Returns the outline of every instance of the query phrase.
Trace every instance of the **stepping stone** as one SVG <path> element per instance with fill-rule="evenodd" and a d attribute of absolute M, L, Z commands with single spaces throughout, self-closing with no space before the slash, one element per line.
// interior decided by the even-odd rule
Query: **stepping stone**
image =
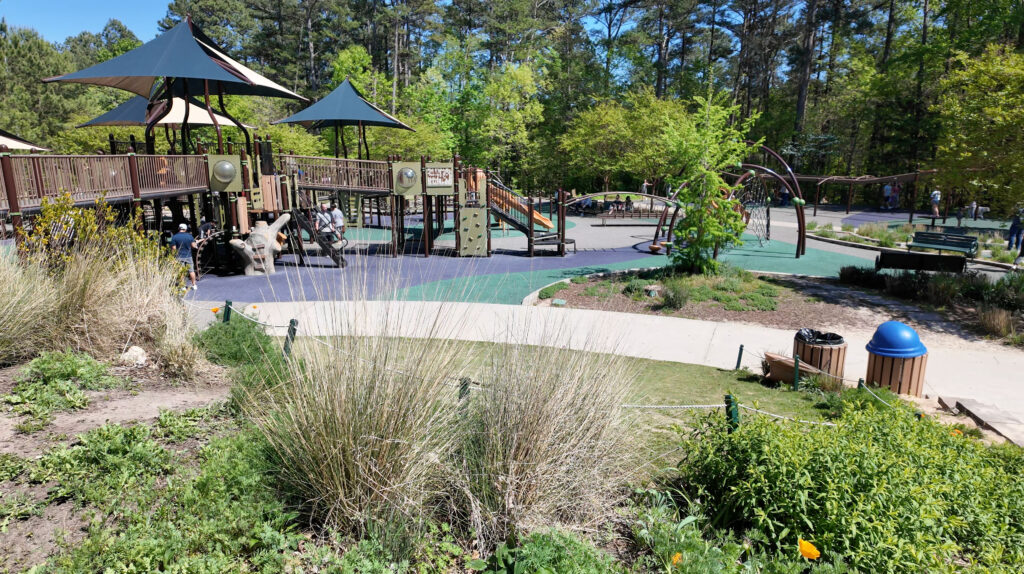
<path fill-rule="evenodd" d="M 565 307 L 567 303 L 567 301 L 563 299 L 557 299 L 557 298 L 552 300 L 551 305 L 553 307 Z"/>

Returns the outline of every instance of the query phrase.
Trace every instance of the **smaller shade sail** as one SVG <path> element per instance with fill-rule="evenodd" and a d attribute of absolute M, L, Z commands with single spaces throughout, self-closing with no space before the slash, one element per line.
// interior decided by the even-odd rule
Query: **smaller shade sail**
<path fill-rule="evenodd" d="M 292 98 L 306 101 L 302 97 L 251 70 L 227 56 L 204 34 L 187 19 L 154 39 L 124 54 L 82 70 L 42 80 L 46 82 L 74 82 L 119 88 L 144 96 L 150 95 L 156 82 L 162 78 L 171 78 L 170 87 L 174 95 L 203 93 L 207 81 L 212 95 L 222 91 L 226 94 L 251 95 Z"/>
<path fill-rule="evenodd" d="M 33 144 L 15 136 L 3 130 L 0 130 L 0 145 L 3 145 L 12 150 L 46 151 L 47 149 Z"/>
<path fill-rule="evenodd" d="M 145 97 L 136 96 L 105 113 L 76 127 L 107 126 L 146 126 L 151 116 L 147 115 L 147 109 L 149 102 Z M 158 125 L 180 126 L 185 120 L 185 107 L 183 98 L 173 98 L 170 112 L 158 122 Z M 190 99 L 188 125 L 213 125 L 208 111 L 203 104 L 194 99 Z M 237 127 L 229 118 L 215 112 L 218 123 L 222 126 Z M 161 106 L 166 105 L 162 100 L 156 103 L 153 113 L 158 114 Z M 245 125 L 247 129 L 253 128 Z"/>
<path fill-rule="evenodd" d="M 351 125 L 376 126 L 404 129 L 414 131 L 411 127 L 367 101 L 350 82 L 347 78 L 341 85 L 316 103 L 291 116 L 272 123 L 295 123 L 314 128 Z"/>

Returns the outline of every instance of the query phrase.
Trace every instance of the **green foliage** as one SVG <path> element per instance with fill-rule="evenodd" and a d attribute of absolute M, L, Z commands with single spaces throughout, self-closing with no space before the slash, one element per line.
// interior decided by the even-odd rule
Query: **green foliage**
<path fill-rule="evenodd" d="M 842 412 L 834 428 L 779 422 L 766 417 L 748 416 L 732 433 L 721 415 L 701 421 L 691 438 L 683 439 L 684 458 L 671 482 L 691 500 L 700 499 L 713 525 L 741 534 L 751 528 L 760 547 L 777 558 L 797 558 L 797 537 L 812 541 L 819 549 L 825 562 L 874 571 L 946 571 L 955 557 L 985 568 L 1017 570 L 1024 566 L 1024 526 L 1012 518 L 1022 512 L 1024 480 L 1019 472 L 1024 459 L 1021 449 L 1004 450 L 987 447 L 931 419 L 916 420 L 911 408 L 894 403 L 894 409 L 862 405 Z"/>
<path fill-rule="evenodd" d="M 116 508 L 137 489 L 144 491 L 151 486 L 156 477 L 169 473 L 172 469 L 170 453 L 151 439 L 151 430 L 145 426 L 124 427 L 116 425 L 105 425 L 79 436 L 79 443 L 69 447 L 60 447 L 50 451 L 28 473 L 32 482 L 58 482 L 50 492 L 51 499 L 70 499 L 108 509 Z"/>
<path fill-rule="evenodd" d="M 597 297 L 603 299 L 608 298 L 615 294 L 617 290 L 611 280 L 603 280 L 596 283 L 591 284 L 584 288 L 583 295 L 593 297 Z"/>
<path fill-rule="evenodd" d="M 570 282 L 574 284 L 584 284 L 589 282 L 590 278 L 585 275 L 579 275 L 571 278 Z"/>
<path fill-rule="evenodd" d="M 7 492 L 0 491 L 0 534 L 6 533 L 8 525 L 15 520 L 22 520 L 37 515 L 41 514 L 46 505 L 44 502 L 40 502 L 23 493 Z"/>
<path fill-rule="evenodd" d="M 965 188 L 972 197 L 982 197 L 995 213 L 1009 213 L 1024 191 L 1021 182 L 1024 177 L 1024 139 L 1019 128 L 1024 122 L 1024 55 L 1006 45 L 991 45 L 979 56 L 958 51 L 952 61 L 952 70 L 942 85 L 942 94 L 934 107 L 942 119 L 943 130 L 938 149 L 939 181 L 946 186 Z"/>
<path fill-rule="evenodd" d="M 0 398 L 5 403 L 13 406 L 14 413 L 28 417 L 17 426 L 23 432 L 33 432 L 42 428 L 51 421 L 53 411 L 77 410 L 86 408 L 90 402 L 84 390 L 101 390 L 125 387 L 126 380 L 108 375 L 108 366 L 82 353 L 64 352 L 46 352 L 30 362 L 10 394 Z"/>
<path fill-rule="evenodd" d="M 550 285 L 540 290 L 537 297 L 542 300 L 550 299 L 557 293 L 570 287 L 570 285 L 564 282 L 560 282 Z"/>
<path fill-rule="evenodd" d="M 742 243 L 740 237 L 745 227 L 741 207 L 737 200 L 731 198 L 732 188 L 723 179 L 722 172 L 741 163 L 751 150 L 745 136 L 754 118 L 738 123 L 733 121 L 739 108 L 717 103 L 711 91 L 707 96 L 694 98 L 696 111 L 685 120 L 668 121 L 664 127 L 668 147 L 676 165 L 682 166 L 678 182 L 686 184 L 678 199 L 687 207 L 675 230 L 675 248 L 672 253 L 673 263 L 692 272 L 714 272 L 718 269 L 717 252 Z"/>
<path fill-rule="evenodd" d="M 533 532 L 521 540 L 519 544 L 513 547 L 503 544 L 486 560 L 472 560 L 467 565 L 469 570 L 489 574 L 518 574 L 522 573 L 545 574 L 607 574 L 625 572 L 624 568 L 616 562 L 612 558 L 589 543 L 569 534 L 555 530 Z"/>
<path fill-rule="evenodd" d="M 8 453 L 0 453 L 0 482 L 10 481 L 19 476 L 25 468 L 26 464 L 25 460 L 15 455 Z"/>
<path fill-rule="evenodd" d="M 691 295 L 691 291 L 687 282 L 680 278 L 666 280 L 663 284 L 662 303 L 666 308 L 676 310 L 683 308 L 690 299 Z"/>
<path fill-rule="evenodd" d="M 83 541 L 67 551 L 52 558 L 45 571 L 54 573 L 92 571 L 144 572 L 159 571 L 196 572 L 283 571 L 288 563 L 301 568 L 303 563 L 316 557 L 318 565 L 336 563 L 336 559 L 313 551 L 310 555 L 298 553 L 302 537 L 296 530 L 295 516 L 275 494 L 258 438 L 245 432 L 213 441 L 201 450 L 198 470 L 168 477 L 166 486 L 160 489 L 145 488 L 154 475 L 171 473 L 170 456 L 151 441 L 144 427 L 124 429 L 105 427 L 97 432 L 125 438 L 107 442 L 113 453 L 92 449 L 72 455 L 60 455 L 48 466 L 65 467 L 64 460 L 73 458 L 75 471 L 56 472 L 50 477 L 61 480 L 60 490 L 72 490 L 63 480 L 97 493 L 99 483 L 114 487 L 118 477 L 132 473 L 135 481 L 124 484 L 122 491 L 109 490 L 106 497 L 94 501 L 118 514 L 120 520 L 110 525 L 99 519 L 92 522 Z"/>
<path fill-rule="evenodd" d="M 644 294 L 644 288 L 650 284 L 650 282 L 639 278 L 630 278 L 622 289 L 623 294 L 635 296 Z"/>

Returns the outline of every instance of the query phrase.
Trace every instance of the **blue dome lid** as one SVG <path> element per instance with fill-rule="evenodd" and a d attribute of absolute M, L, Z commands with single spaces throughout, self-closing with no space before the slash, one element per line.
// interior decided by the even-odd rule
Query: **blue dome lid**
<path fill-rule="evenodd" d="M 865 347 L 869 352 L 880 356 L 898 358 L 912 358 L 927 354 L 927 349 L 923 344 L 915 330 L 903 323 L 895 321 L 888 321 L 881 324 L 876 330 L 871 340 Z"/>

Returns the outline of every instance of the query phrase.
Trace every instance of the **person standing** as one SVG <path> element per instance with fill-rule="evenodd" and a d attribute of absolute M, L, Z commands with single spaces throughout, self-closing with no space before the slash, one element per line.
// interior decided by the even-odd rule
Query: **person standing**
<path fill-rule="evenodd" d="M 333 227 L 331 214 L 328 210 L 328 204 L 323 202 L 320 206 L 320 210 L 315 214 L 315 231 L 318 237 L 323 238 L 333 235 Z"/>
<path fill-rule="evenodd" d="M 197 290 L 197 279 L 192 255 L 193 251 L 197 246 L 196 240 L 192 234 L 188 232 L 188 227 L 185 223 L 181 223 L 176 234 L 171 237 L 171 244 L 176 252 L 176 259 L 188 269 L 188 275 L 191 282 L 191 289 Z M 189 289 L 186 285 L 185 290 Z"/>
<path fill-rule="evenodd" d="M 1024 218 L 1024 214 L 1022 214 L 1022 209 L 1019 205 L 1015 207 L 1014 214 L 1011 221 L 1009 232 L 1008 250 L 1024 248 L 1024 226 L 1022 226 L 1022 218 Z"/>
<path fill-rule="evenodd" d="M 940 217 L 939 207 L 941 200 L 941 194 L 940 190 L 936 189 L 930 194 L 930 199 L 932 211 L 932 217 Z"/>
<path fill-rule="evenodd" d="M 339 237 L 344 235 L 345 221 L 345 215 L 344 213 L 337 204 L 332 204 L 331 217 L 334 230 Z"/>
<path fill-rule="evenodd" d="M 886 183 L 883 187 L 883 196 L 882 209 L 891 209 L 891 199 L 893 188 L 890 183 Z"/>

